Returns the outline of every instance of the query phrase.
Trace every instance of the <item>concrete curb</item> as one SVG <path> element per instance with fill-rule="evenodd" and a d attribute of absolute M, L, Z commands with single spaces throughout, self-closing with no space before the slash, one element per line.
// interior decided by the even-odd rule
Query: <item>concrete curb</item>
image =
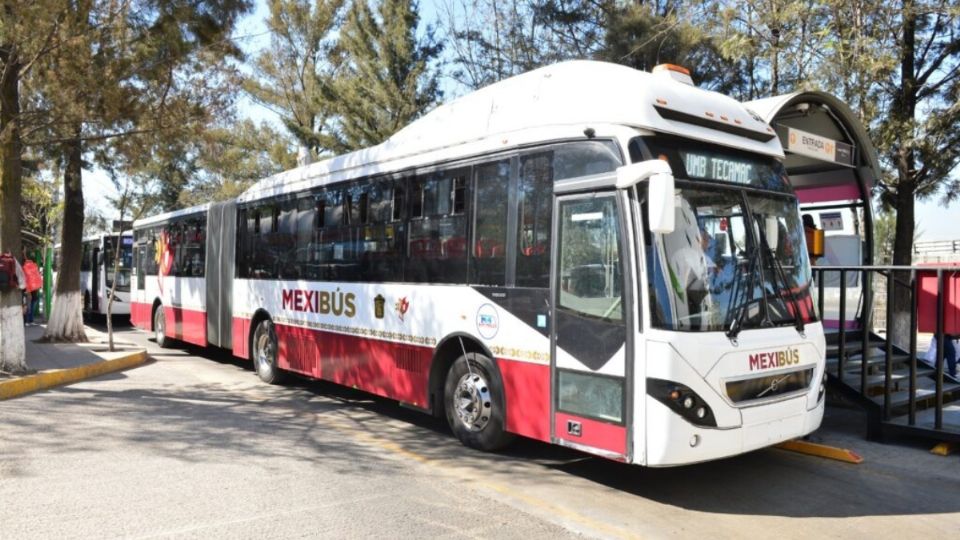
<path fill-rule="evenodd" d="M 0 382 L 0 401 L 17 397 L 33 392 L 73 383 L 109 373 L 120 371 L 144 364 L 148 360 L 147 351 L 143 350 L 115 358 L 71 368 L 42 371 L 38 373 Z"/>

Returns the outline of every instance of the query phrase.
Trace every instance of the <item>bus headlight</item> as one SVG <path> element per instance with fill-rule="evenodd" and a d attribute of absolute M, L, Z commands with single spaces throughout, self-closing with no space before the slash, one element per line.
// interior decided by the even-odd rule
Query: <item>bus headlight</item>
<path fill-rule="evenodd" d="M 666 406 L 692 424 L 707 427 L 716 427 L 717 424 L 711 409 L 705 400 L 688 387 L 680 383 L 659 379 L 647 378 L 647 393 L 652 397 Z"/>

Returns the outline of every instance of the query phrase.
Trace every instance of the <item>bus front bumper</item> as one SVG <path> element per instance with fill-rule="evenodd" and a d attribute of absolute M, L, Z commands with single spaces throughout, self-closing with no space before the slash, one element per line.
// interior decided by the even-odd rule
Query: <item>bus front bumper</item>
<path fill-rule="evenodd" d="M 771 403 L 763 406 L 740 409 L 743 422 L 740 426 L 729 428 L 709 428 L 693 425 L 652 397 L 647 396 L 647 424 L 646 465 L 654 467 L 684 465 L 732 456 L 773 445 L 809 434 L 819 427 L 823 417 L 825 400 L 821 399 L 813 409 L 808 410 L 808 395 L 801 395 L 778 403 Z"/>

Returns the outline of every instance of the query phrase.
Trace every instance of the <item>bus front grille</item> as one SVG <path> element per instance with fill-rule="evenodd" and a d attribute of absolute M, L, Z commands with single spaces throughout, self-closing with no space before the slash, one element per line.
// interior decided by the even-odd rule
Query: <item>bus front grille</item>
<path fill-rule="evenodd" d="M 734 404 L 746 404 L 757 401 L 781 398 L 785 396 L 803 393 L 808 390 L 813 379 L 814 368 L 810 368 L 755 377 L 726 382 L 726 388 L 727 394 Z"/>

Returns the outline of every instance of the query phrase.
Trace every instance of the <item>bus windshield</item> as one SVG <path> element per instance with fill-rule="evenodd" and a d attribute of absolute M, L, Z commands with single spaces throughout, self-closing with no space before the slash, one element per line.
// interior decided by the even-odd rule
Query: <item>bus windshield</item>
<path fill-rule="evenodd" d="M 119 263 L 114 260 L 113 239 L 104 239 L 104 255 L 103 259 L 104 267 L 105 284 L 108 289 L 113 287 L 115 263 L 117 264 L 116 281 L 116 290 L 124 292 L 129 292 L 131 283 L 132 253 L 132 238 L 124 236 L 122 240 L 122 244 Z"/>
<path fill-rule="evenodd" d="M 796 198 L 781 191 L 768 192 L 752 189 L 740 189 L 718 182 L 697 182 L 677 174 L 676 219 L 674 232 L 667 234 L 647 234 L 647 264 L 654 326 L 665 329 L 687 331 L 727 331 L 731 338 L 741 329 L 801 324 L 815 320 L 811 295 L 811 273 Z M 773 159 L 762 165 L 772 171 L 777 165 Z"/>

